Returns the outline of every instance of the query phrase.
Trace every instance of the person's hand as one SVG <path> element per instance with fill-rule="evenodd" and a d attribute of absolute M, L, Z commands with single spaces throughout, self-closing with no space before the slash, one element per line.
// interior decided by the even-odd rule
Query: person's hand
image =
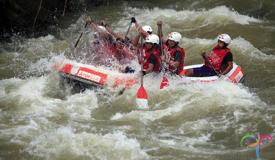
<path fill-rule="evenodd" d="M 205 58 L 206 57 L 206 53 L 205 49 L 202 48 L 200 51 L 201 56 Z"/>
<path fill-rule="evenodd" d="M 131 19 L 131 23 L 136 23 L 136 21 L 135 17 L 132 17 Z"/>
<path fill-rule="evenodd" d="M 162 21 L 158 20 L 160 21 L 157 21 L 157 25 L 161 27 L 162 25 Z"/>
<path fill-rule="evenodd" d="M 144 76 L 144 75 L 142 71 L 138 71 L 136 74 L 136 77 L 139 78 L 142 76 Z"/>
<path fill-rule="evenodd" d="M 140 77 L 146 75 L 146 71 L 144 70 L 140 70 L 142 71 L 139 71 L 137 76 Z"/>

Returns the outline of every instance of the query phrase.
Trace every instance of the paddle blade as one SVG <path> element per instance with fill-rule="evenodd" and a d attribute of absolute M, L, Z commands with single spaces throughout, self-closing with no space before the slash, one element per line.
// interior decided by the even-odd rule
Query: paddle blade
<path fill-rule="evenodd" d="M 169 86 L 169 82 L 167 77 L 163 76 L 163 78 L 160 85 L 160 89 L 164 89 L 162 88 Z"/>
<path fill-rule="evenodd" d="M 144 87 L 142 86 L 141 85 L 137 92 L 136 97 L 136 102 L 138 109 L 147 109 L 149 108 L 148 103 L 148 95 Z"/>

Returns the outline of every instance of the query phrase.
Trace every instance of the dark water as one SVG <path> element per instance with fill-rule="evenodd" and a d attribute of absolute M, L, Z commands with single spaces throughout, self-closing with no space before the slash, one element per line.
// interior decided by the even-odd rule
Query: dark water
<path fill-rule="evenodd" d="M 161 1 L 149 1 L 111 2 L 106 6 L 94 7 L 87 7 L 87 11 L 77 15 L 70 15 L 61 22 L 61 27 L 49 28 L 51 35 L 30 39 L 14 36 L 11 43 L 0 43 L 0 72 L 1 78 L 0 89 L 0 155 L 1 159 L 172 159 L 217 160 L 234 159 L 239 160 L 256 159 L 255 148 L 240 147 L 240 140 L 248 132 L 265 134 L 269 132 L 274 138 L 275 116 L 275 78 L 275 2 L 271 0 L 222 1 L 218 0 L 177 1 L 173 0 Z M 184 35 L 180 45 L 186 49 L 186 64 L 202 63 L 199 53 L 200 48 L 205 48 L 208 52 L 216 41 L 216 36 L 220 33 L 229 33 L 233 39 L 231 46 L 235 62 L 243 67 L 246 74 L 246 80 L 244 84 L 235 85 L 225 81 L 209 84 L 189 84 L 176 86 L 172 83 L 169 89 L 162 91 L 158 90 L 160 78 L 147 76 L 143 82 L 150 96 L 149 103 L 153 109 L 149 111 L 135 111 L 135 95 L 138 85 L 121 96 L 99 94 L 91 89 L 79 94 L 72 94 L 59 88 L 57 73 L 51 67 L 55 61 L 66 57 L 79 62 L 90 62 L 85 57 L 93 34 L 89 29 L 85 30 L 78 48 L 74 51 L 73 46 L 84 25 L 83 19 L 84 15 L 90 15 L 94 20 L 106 19 L 117 31 L 126 32 L 131 17 L 135 16 L 140 24 L 149 24 L 156 30 L 156 20 L 162 20 L 164 24 L 163 28 L 166 35 L 172 31 L 177 31 Z M 263 145 L 261 152 L 262 159 L 270 160 L 275 159 L 275 143 L 273 141 Z M 133 36 L 137 33 L 132 29 L 129 36 Z"/>

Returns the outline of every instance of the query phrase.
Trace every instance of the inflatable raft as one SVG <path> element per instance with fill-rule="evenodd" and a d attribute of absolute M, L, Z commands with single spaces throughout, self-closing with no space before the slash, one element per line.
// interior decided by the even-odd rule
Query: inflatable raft
<path fill-rule="evenodd" d="M 101 66 L 96 66 L 78 63 L 73 61 L 68 60 L 64 60 L 64 61 L 56 66 L 56 68 L 61 76 L 61 77 L 71 81 L 82 83 L 84 86 L 109 87 L 115 88 L 119 87 L 126 88 L 131 88 L 135 84 L 139 83 L 139 78 L 137 74 L 131 73 L 132 74 L 127 73 L 123 73 L 105 68 Z M 232 68 L 230 72 L 226 74 L 223 78 L 225 77 L 233 83 L 241 83 L 244 77 L 244 74 L 241 67 L 234 63 Z M 213 82 L 221 78 L 219 76 L 199 77 L 191 77 L 183 76 L 181 77 L 177 76 L 183 83 L 196 82 Z M 201 66 L 204 64 L 199 64 L 195 65 L 185 66 L 184 69 L 196 68 Z"/>

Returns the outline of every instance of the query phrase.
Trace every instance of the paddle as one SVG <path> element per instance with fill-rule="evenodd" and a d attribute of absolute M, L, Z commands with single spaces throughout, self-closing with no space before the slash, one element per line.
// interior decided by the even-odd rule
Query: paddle
<path fill-rule="evenodd" d="M 165 70 L 162 60 L 161 62 L 161 66 L 164 74 L 163 75 L 162 81 L 161 81 L 160 85 L 160 89 L 164 89 L 163 88 L 168 86 L 169 84 L 168 78 L 166 76 L 166 68 Z M 162 26 L 158 25 L 158 29 L 159 43 L 162 57 L 163 55 L 164 57 L 164 53 L 162 45 L 162 40 L 161 27 Z"/>
<path fill-rule="evenodd" d="M 132 23 L 132 19 L 129 24 L 128 28 L 126 32 L 125 36 L 126 38 L 130 30 Z"/>
<path fill-rule="evenodd" d="M 76 48 L 84 32 L 84 29 L 79 36 L 74 46 L 74 48 Z M 87 27 L 88 23 L 86 21 L 84 28 L 85 29 Z"/>
<path fill-rule="evenodd" d="M 141 81 L 140 81 L 141 83 L 139 84 L 141 84 L 136 94 L 136 102 L 139 110 L 140 109 L 147 109 L 149 108 L 148 103 L 148 95 L 143 85 L 143 79 L 144 75 L 142 73 L 141 77 Z M 142 56 L 142 60 L 144 59 L 143 54 L 143 48 L 141 52 Z M 141 63 L 141 72 L 143 69 L 143 63 Z M 141 46 L 143 46 L 143 41 L 141 38 Z"/>

